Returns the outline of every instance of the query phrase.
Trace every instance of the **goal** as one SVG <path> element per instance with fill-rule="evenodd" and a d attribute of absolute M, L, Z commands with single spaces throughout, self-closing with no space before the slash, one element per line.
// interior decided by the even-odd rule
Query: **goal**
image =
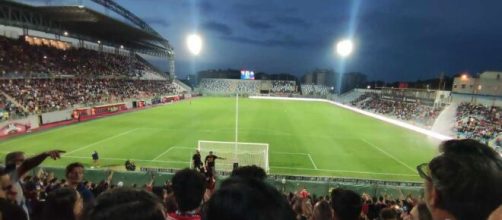
<path fill-rule="evenodd" d="M 225 158 L 225 160 L 216 160 L 216 170 L 221 171 L 231 171 L 233 168 L 233 163 L 237 162 L 241 166 L 254 165 L 258 166 L 262 168 L 268 173 L 269 169 L 269 162 L 268 153 L 269 145 L 266 143 L 256 143 L 234 142 L 211 141 L 200 140 L 198 143 L 198 150 L 200 151 L 202 160 L 212 151 L 214 155 Z"/>

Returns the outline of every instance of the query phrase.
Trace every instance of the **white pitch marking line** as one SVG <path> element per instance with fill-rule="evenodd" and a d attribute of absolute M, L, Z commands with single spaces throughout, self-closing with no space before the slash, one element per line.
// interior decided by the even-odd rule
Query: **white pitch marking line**
<path fill-rule="evenodd" d="M 310 154 L 307 154 L 311 162 L 315 169 L 315 170 L 319 170 L 318 169 L 315 163 Z"/>
<path fill-rule="evenodd" d="M 156 160 L 162 157 L 162 156 L 166 154 L 170 151 L 176 147 L 173 146 L 171 147 L 159 155 L 152 160 L 154 161 L 158 161 Z"/>
<path fill-rule="evenodd" d="M 65 155 L 69 155 L 81 150 L 88 148 L 97 144 L 100 143 L 116 138 L 130 133 L 136 130 L 141 129 L 139 128 L 135 128 L 119 134 L 106 138 L 84 146 L 76 149 L 69 152 L 65 153 Z"/>
<path fill-rule="evenodd" d="M 390 176 L 419 176 L 417 175 L 408 174 L 394 173 L 389 173 L 371 172 L 358 171 L 340 170 L 321 169 L 303 168 L 297 168 L 287 167 L 275 166 L 271 166 L 271 168 L 278 169 L 300 170 L 319 171 L 337 172 L 344 173 L 348 173 L 367 174 L 385 175 Z"/>
<path fill-rule="evenodd" d="M 173 161 L 155 160 L 150 160 L 134 159 L 130 158 L 129 160 L 141 162 L 150 162 L 167 163 L 175 163 L 186 164 L 189 162 L 183 161 Z M 91 157 L 73 156 L 63 156 L 63 158 L 72 158 L 83 159 L 87 159 Z M 99 159 L 108 160 L 112 160 L 125 161 L 128 159 L 122 158 L 101 158 Z"/>
<path fill-rule="evenodd" d="M 307 153 L 303 153 L 289 152 L 270 152 L 268 153 L 275 154 L 283 154 L 298 155 L 308 155 Z"/>
<path fill-rule="evenodd" d="M 384 154 L 397 162 L 401 164 L 410 170 L 414 173 L 416 172 L 416 170 L 409 166 L 407 164 L 400 160 L 395 157 L 382 149 L 379 147 L 369 142 L 364 139 L 361 138 L 362 141 L 369 145 L 378 150 Z"/>

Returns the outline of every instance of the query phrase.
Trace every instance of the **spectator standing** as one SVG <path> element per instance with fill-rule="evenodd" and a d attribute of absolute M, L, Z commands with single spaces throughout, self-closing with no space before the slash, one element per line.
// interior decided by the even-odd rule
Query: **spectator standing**
<path fill-rule="evenodd" d="M 458 220 L 487 219 L 490 214 L 502 204 L 502 160 L 501 156 L 488 146 L 477 141 L 469 139 L 462 140 L 451 140 L 442 143 L 439 148 L 441 154 L 432 159 L 429 163 L 420 164 L 417 168 L 418 172 L 425 182 L 425 201 L 431 213 L 433 219 L 454 219 Z"/>
<path fill-rule="evenodd" d="M 19 151 L 8 153 L 5 158 L 5 161 L 7 169 L 11 169 L 10 174 L 9 172 L 10 180 L 14 183 L 15 191 L 17 192 L 16 197 L 16 202 L 26 213 L 29 219 L 29 213 L 28 208 L 26 203 L 26 199 L 23 193 L 22 182 L 23 176 L 29 171 L 41 164 L 48 156 L 55 160 L 60 158 L 61 154 L 65 152 L 60 150 L 52 150 L 34 156 L 27 159 L 25 157 L 24 152 Z"/>
<path fill-rule="evenodd" d="M 83 182 L 84 176 L 84 168 L 83 164 L 76 162 L 77 163 L 72 163 L 67 166 L 65 171 L 65 175 L 67 180 L 68 187 L 72 188 L 79 192 L 82 197 L 84 203 L 84 207 L 86 207 L 93 204 L 94 200 L 94 196 L 92 192 L 87 188 Z"/>
<path fill-rule="evenodd" d="M 15 202 L 17 192 L 10 179 L 9 172 L 1 167 L 0 169 L 0 219 L 5 220 L 26 220 L 27 216 L 26 212 L 19 206 Z"/>
<path fill-rule="evenodd" d="M 334 189 L 331 193 L 331 205 L 333 209 L 334 215 L 334 220 L 358 220 L 362 209 L 362 204 L 361 197 L 356 193 L 350 190 L 338 189 Z"/>
<path fill-rule="evenodd" d="M 165 220 L 166 216 L 162 205 L 159 199 L 154 195 L 144 190 L 131 189 L 125 188 L 117 188 L 105 192 L 96 199 L 96 202 L 84 211 L 84 216 L 83 220 Z"/>
<path fill-rule="evenodd" d="M 174 197 L 177 204 L 177 210 L 172 213 L 168 213 L 168 220 L 197 220 L 201 219 L 200 212 L 199 208 L 200 208 L 206 187 L 205 184 L 206 184 L 204 176 L 200 173 L 194 170 L 190 169 L 185 169 L 180 171 L 179 171 L 173 176 L 172 181 L 172 188 L 174 192 Z"/>
<path fill-rule="evenodd" d="M 75 220 L 80 219 L 83 209 L 83 202 L 82 198 L 78 192 L 72 188 L 59 188 L 49 193 L 46 201 L 42 216 L 42 220 Z"/>

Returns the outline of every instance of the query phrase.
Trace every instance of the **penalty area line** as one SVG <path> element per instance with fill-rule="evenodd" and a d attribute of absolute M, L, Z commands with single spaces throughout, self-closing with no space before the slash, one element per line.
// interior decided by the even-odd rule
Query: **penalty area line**
<path fill-rule="evenodd" d="M 376 145 L 371 143 L 371 142 L 366 141 L 366 140 L 361 138 L 361 140 L 367 144 L 368 145 L 374 148 L 390 158 L 399 163 L 414 173 L 416 172 L 416 170 L 409 166 L 407 164 L 400 160 L 395 157 L 386 151 L 382 149 Z"/>
<path fill-rule="evenodd" d="M 186 164 L 189 162 L 183 161 L 175 161 L 157 160 L 147 160 L 139 159 L 129 158 L 129 160 L 141 162 L 146 162 L 165 163 L 173 163 Z M 106 160 L 112 160 L 121 161 L 125 161 L 128 159 L 122 158 L 115 158 L 105 157 L 99 159 Z M 84 159 L 90 159 L 90 157 L 74 156 L 62 156 L 62 158 L 67 158 Z"/>
<path fill-rule="evenodd" d="M 315 163 L 310 154 L 307 154 L 311 162 L 315 169 L 315 170 L 319 170 L 318 169 Z"/>

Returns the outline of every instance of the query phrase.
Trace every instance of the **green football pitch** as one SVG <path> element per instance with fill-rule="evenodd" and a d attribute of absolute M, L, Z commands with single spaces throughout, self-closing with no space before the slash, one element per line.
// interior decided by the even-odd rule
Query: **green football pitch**
<path fill-rule="evenodd" d="M 420 163 L 429 161 L 437 150 L 438 141 L 427 136 L 368 117 L 327 103 L 315 102 L 252 99 L 242 98 L 239 102 L 239 124 L 238 137 L 240 142 L 268 143 L 270 174 L 349 177 L 371 179 L 414 181 L 420 180 L 414 167 Z M 94 150 L 99 152 L 101 159 L 100 164 L 101 168 L 122 166 L 127 158 L 135 161 L 137 165 L 149 167 L 182 168 L 187 167 L 199 140 L 224 141 L 235 141 L 235 98 L 204 97 L 178 103 L 104 118 L 20 136 L 0 142 L 0 151 L 3 155 L 7 152 L 18 150 L 25 152 L 29 155 L 51 149 L 59 149 L 67 151 L 62 160 L 44 162 L 43 166 L 58 166 L 62 167 L 71 162 L 78 161 L 88 166 L 92 165 L 91 154 Z"/>

